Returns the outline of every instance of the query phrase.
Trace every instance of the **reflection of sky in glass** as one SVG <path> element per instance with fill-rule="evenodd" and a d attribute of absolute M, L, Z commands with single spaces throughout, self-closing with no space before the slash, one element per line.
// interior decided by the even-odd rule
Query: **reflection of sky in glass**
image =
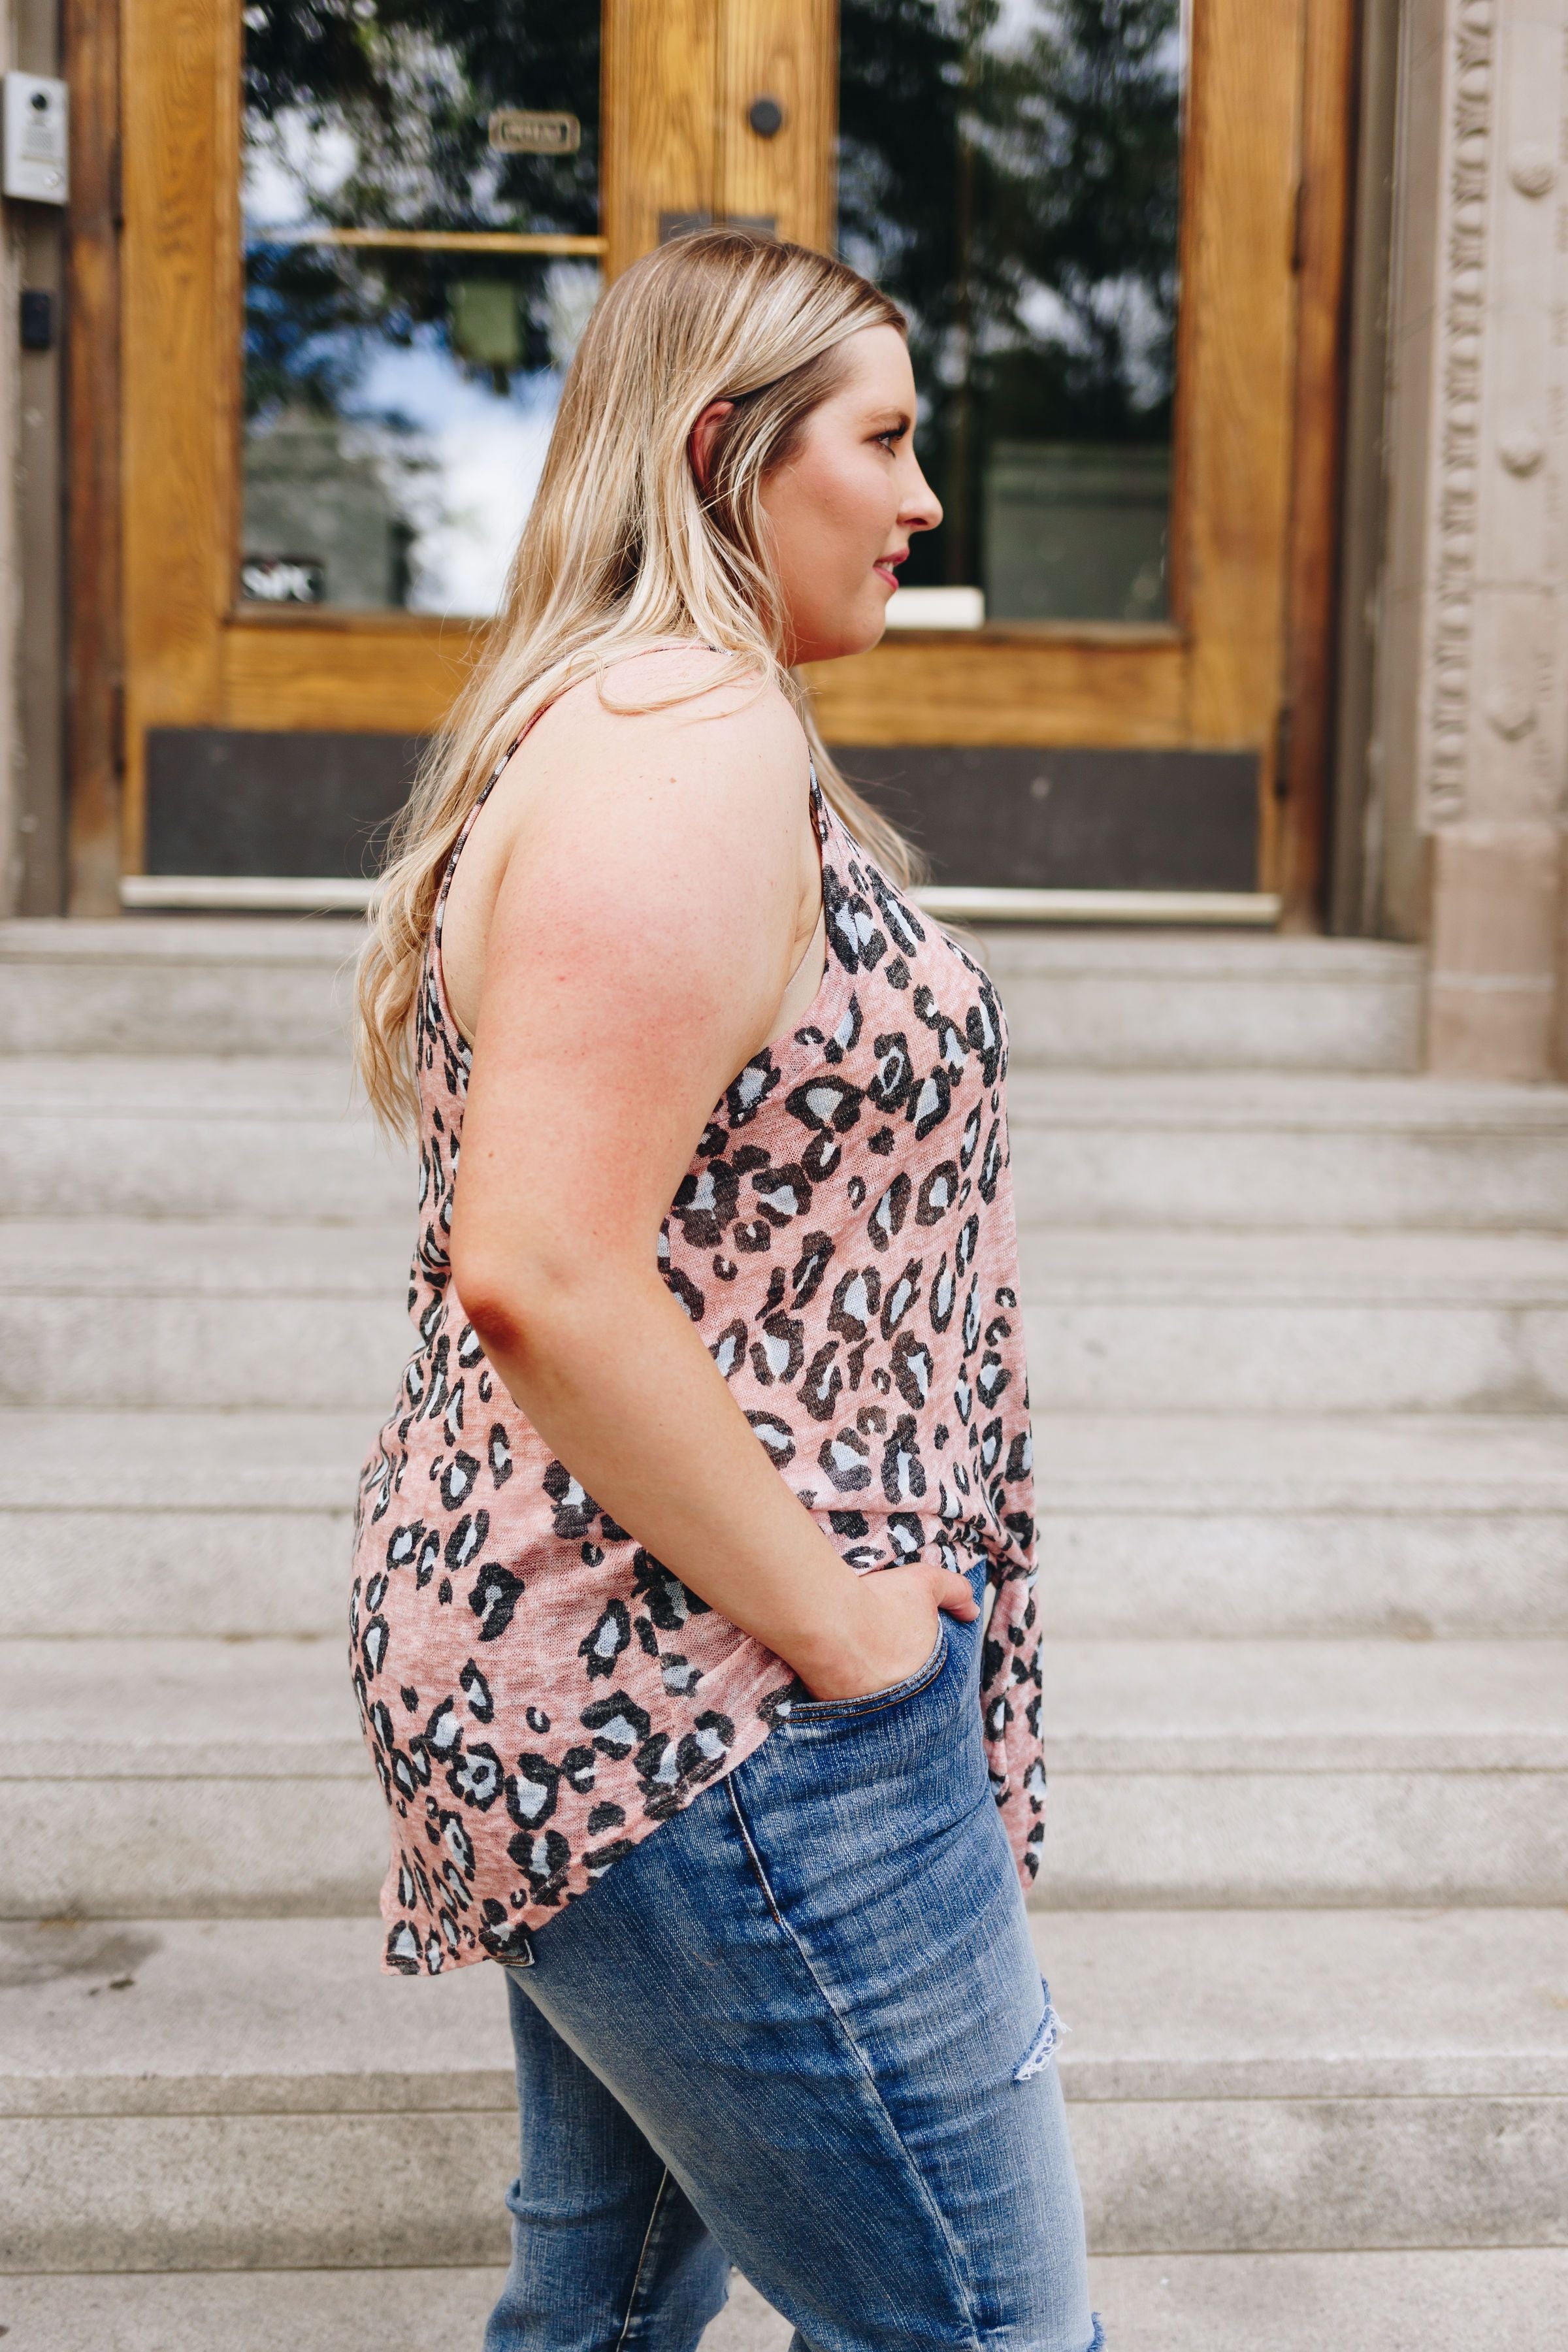
<path fill-rule="evenodd" d="M 1124 348 L 1130 395 L 1133 407 L 1149 406 L 1165 395 L 1167 389 L 1161 348 L 1166 324 L 1151 299 L 1147 287 L 1135 278 L 1101 279 L 1093 290 L 1093 309 L 1100 318 L 1119 320 L 1126 340 Z M 1053 341 L 1069 350 L 1086 352 L 1089 341 L 1082 323 L 1053 289 L 1037 282 L 1028 286 L 1018 302 L 1018 316 L 1027 329 L 1043 341 Z"/>
<path fill-rule="evenodd" d="M 247 123 L 241 196 L 243 216 L 248 231 L 302 226 L 312 218 L 311 203 L 329 200 L 350 175 L 358 155 L 357 141 L 343 124 L 311 125 L 301 109 L 282 110 L 269 124 Z"/>
<path fill-rule="evenodd" d="M 537 488 L 559 397 L 561 377 L 552 372 L 523 380 L 511 396 L 499 396 L 485 385 L 461 378 L 438 343 L 424 341 L 408 350 L 384 346 L 375 353 L 358 387 L 358 403 L 368 412 L 399 414 L 414 426 L 430 469 L 406 504 L 413 525 L 411 610 L 482 614 L 496 610 L 516 541 Z"/>
<path fill-rule="evenodd" d="M 601 287 L 597 266 L 579 260 L 519 261 L 518 284 L 544 364 L 529 369 L 457 351 L 443 296 L 416 298 L 413 321 L 405 300 L 388 302 L 375 293 L 383 267 L 373 253 L 340 249 L 345 303 L 293 347 L 301 389 L 297 402 L 287 386 L 263 399 L 251 423 L 254 496 L 247 500 L 247 546 L 265 556 L 284 541 L 322 553 L 329 597 L 351 604 L 387 593 L 373 584 L 392 551 L 393 594 L 413 610 L 483 615 L 497 609 L 518 537 L 537 488 L 566 368 Z M 296 103 L 270 114 L 247 110 L 241 206 L 247 238 L 258 254 L 321 223 L 342 220 L 346 187 L 365 166 L 363 127 Z M 422 225 L 437 197 L 419 136 L 426 90 L 411 84 L 399 114 L 400 141 L 370 159 L 391 181 L 373 191 L 367 223 Z M 405 24 L 391 79 L 406 68 L 463 82 L 457 57 Z M 470 168 L 464 211 L 483 222 L 497 204 L 500 159 L 480 157 Z M 437 287 L 454 287 L 467 277 L 459 257 L 430 262 Z M 495 283 L 506 268 L 491 257 L 473 272 L 482 284 Z M 335 370 L 325 415 L 320 404 L 324 368 Z M 356 198 L 345 217 L 365 214 Z M 510 205 L 496 224 L 510 226 Z"/>
<path fill-rule="evenodd" d="M 1053 30 L 1061 14 L 1054 0 L 998 0 L 995 24 L 984 36 L 983 47 L 995 55 L 1015 55 L 1026 48 L 1035 34 Z M 1183 0 L 1180 19 L 1162 51 L 1162 59 L 1173 79 L 1179 85 L 1189 47 L 1187 19 L 1191 0 Z"/>
<path fill-rule="evenodd" d="M 999 51 L 1014 50 L 1022 46 L 1038 26 L 1042 16 L 1048 17 L 1050 11 L 1037 0 L 1001 0 L 996 24 L 985 45 Z"/>
<path fill-rule="evenodd" d="M 547 266 L 542 290 L 543 321 L 552 364 L 531 373 L 516 373 L 499 393 L 484 373 L 459 364 L 441 327 L 416 325 L 408 343 L 373 335 L 339 407 L 353 446 L 370 457 L 385 486 L 388 508 L 409 527 L 407 607 L 426 612 L 486 614 L 497 609 L 517 539 L 537 488 L 566 367 L 600 289 L 599 271 L 592 263 L 562 259 Z M 342 125 L 318 125 L 299 110 L 289 110 L 247 142 L 243 205 L 247 232 L 253 239 L 309 226 L 354 166 L 356 142 Z M 339 340 L 330 331 L 319 346 Z"/>

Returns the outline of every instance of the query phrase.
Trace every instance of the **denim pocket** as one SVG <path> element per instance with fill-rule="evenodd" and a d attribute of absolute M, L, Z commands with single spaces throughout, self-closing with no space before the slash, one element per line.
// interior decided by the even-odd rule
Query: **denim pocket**
<path fill-rule="evenodd" d="M 930 1685 L 941 1673 L 947 1657 L 947 1628 L 944 1621 L 939 1624 L 935 1645 L 923 1664 L 912 1675 L 897 1684 L 871 1693 L 837 1700 L 792 1700 L 787 1720 L 794 1725 L 856 1720 L 878 1716 L 904 1703 Z"/>

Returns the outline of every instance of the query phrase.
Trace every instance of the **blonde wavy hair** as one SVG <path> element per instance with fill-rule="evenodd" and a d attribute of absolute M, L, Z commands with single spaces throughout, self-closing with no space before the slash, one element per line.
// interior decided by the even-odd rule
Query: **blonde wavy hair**
<path fill-rule="evenodd" d="M 595 309 L 567 376 L 539 488 L 510 570 L 500 612 L 444 730 L 432 743 L 392 835 L 357 971 L 356 1062 L 374 1111 L 390 1129 L 405 1131 L 417 1117 L 411 1033 L 441 878 L 465 821 L 498 766 L 531 719 L 576 683 L 631 656 L 676 638 L 702 642 L 731 657 L 723 668 L 668 698 L 676 702 L 742 673 L 783 689 L 802 719 L 825 794 L 856 838 L 902 884 L 917 878 L 916 856 L 901 835 L 845 781 L 819 739 L 804 685 L 783 667 L 784 617 L 760 496 L 766 476 L 792 454 L 805 419 L 840 380 L 844 340 L 868 326 L 907 327 L 902 312 L 871 284 L 836 259 L 795 245 L 722 228 L 675 240 L 629 267 Z M 721 398 L 735 404 L 717 431 L 706 488 L 694 478 L 688 445 L 698 416 Z"/>

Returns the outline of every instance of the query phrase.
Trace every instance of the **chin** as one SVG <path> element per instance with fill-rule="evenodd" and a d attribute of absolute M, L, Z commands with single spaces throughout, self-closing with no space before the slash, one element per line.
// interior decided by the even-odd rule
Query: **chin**
<path fill-rule="evenodd" d="M 854 623 L 847 624 L 829 636 L 825 635 L 808 639 L 795 657 L 797 663 L 817 663 L 851 656 L 869 651 L 880 642 L 886 632 L 886 607 L 884 604 L 874 615 L 858 616 Z"/>
<path fill-rule="evenodd" d="M 844 656 L 867 652 L 880 643 L 887 631 L 887 611 L 890 599 L 878 593 L 872 609 L 857 613 L 845 627 L 840 650 Z"/>
<path fill-rule="evenodd" d="M 834 628 L 802 630 L 795 640 L 800 647 L 794 661 L 845 661 L 853 654 L 867 654 L 886 636 L 886 611 L 894 600 L 885 595 L 875 595 L 869 603 L 845 614 Z"/>

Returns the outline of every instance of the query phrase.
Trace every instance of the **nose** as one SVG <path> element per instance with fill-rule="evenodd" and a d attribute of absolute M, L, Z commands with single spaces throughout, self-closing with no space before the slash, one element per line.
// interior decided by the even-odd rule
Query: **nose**
<path fill-rule="evenodd" d="M 943 510 L 941 502 L 925 478 L 918 461 L 910 451 L 908 462 L 913 478 L 900 506 L 898 523 L 908 532 L 933 530 L 942 522 Z"/>

